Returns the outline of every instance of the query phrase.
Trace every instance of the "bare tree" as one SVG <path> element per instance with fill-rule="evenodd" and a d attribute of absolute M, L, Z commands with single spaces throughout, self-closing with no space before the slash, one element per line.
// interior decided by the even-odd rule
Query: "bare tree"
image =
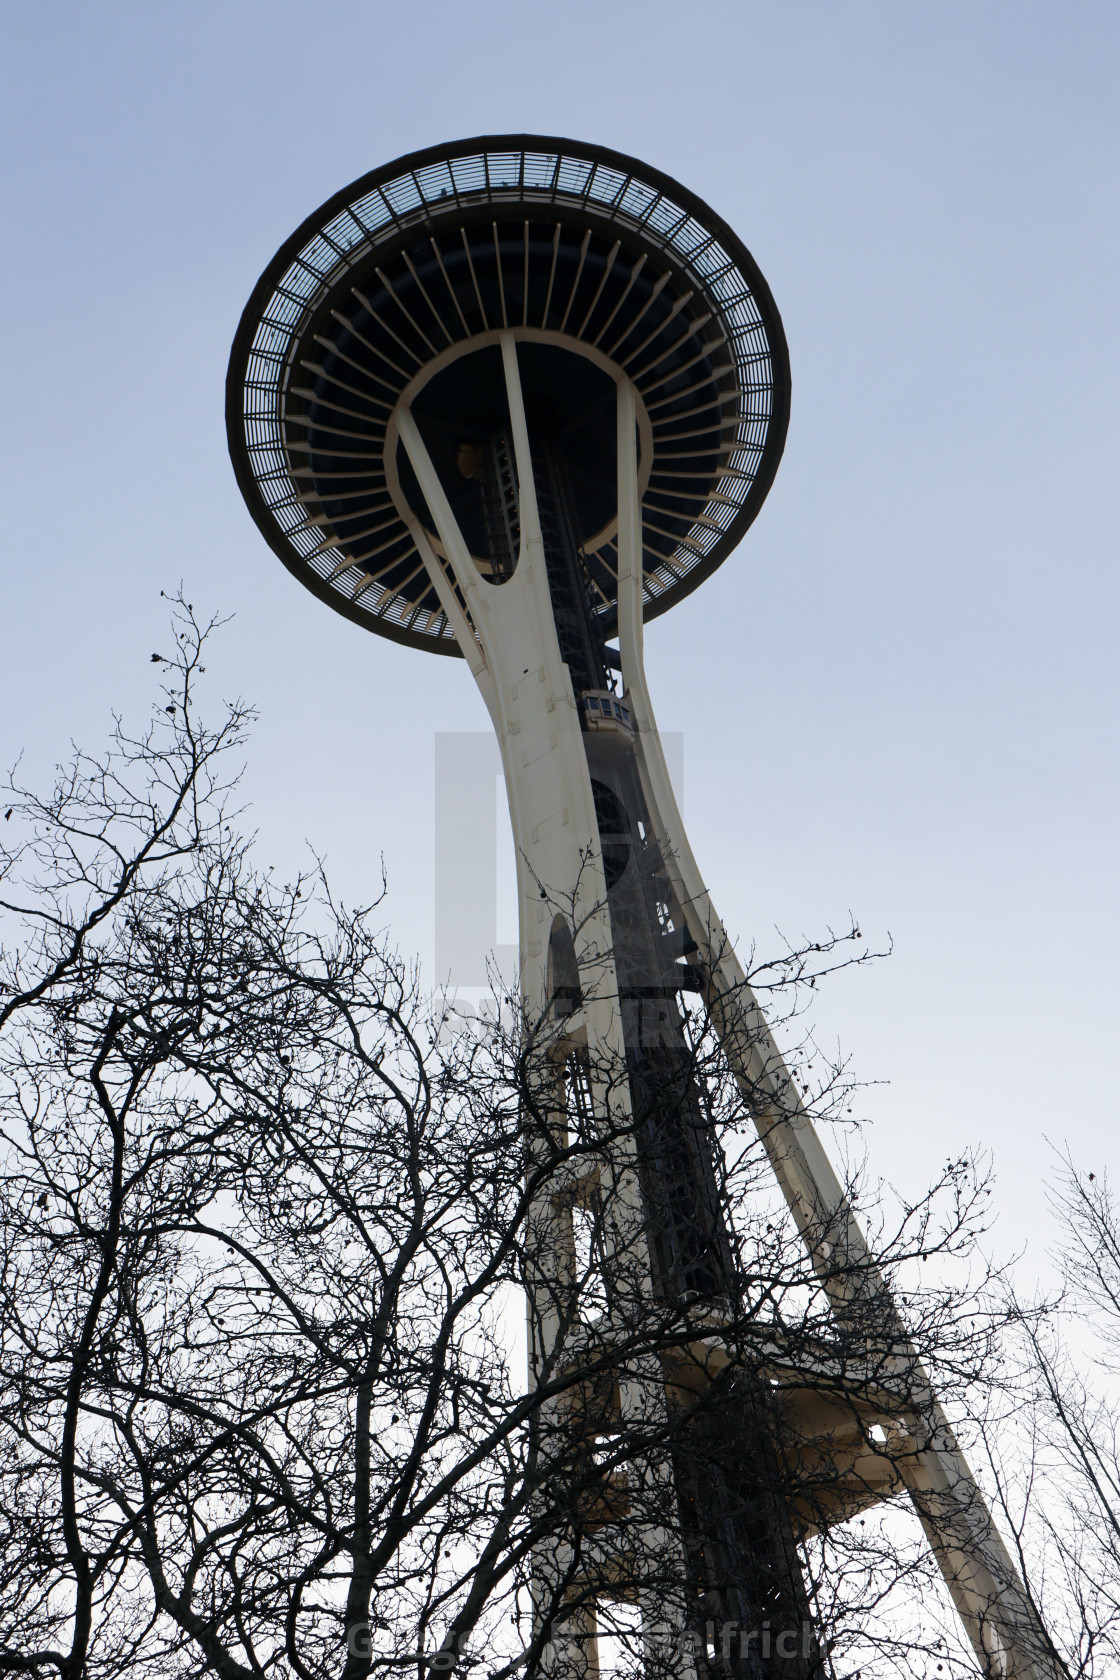
<path fill-rule="evenodd" d="M 1049 1201 L 1062 1234 L 1056 1253 L 1062 1288 L 1051 1298 L 1012 1297 L 1002 1380 L 990 1390 L 987 1442 L 1005 1528 L 1016 1536 L 1023 1565 L 1045 1599 L 1072 1673 L 1089 1676 L 1113 1674 L 1120 1659 L 1120 1414 L 1115 1384 L 1120 1372 L 1120 1213 L 1106 1173 L 1078 1169 L 1069 1153 L 1061 1154 Z"/>
<path fill-rule="evenodd" d="M 460 1031 L 385 941 L 381 902 L 355 911 L 337 902 L 319 868 L 285 885 L 257 867 L 239 830 L 236 768 L 252 714 L 234 703 L 213 729 L 198 720 L 195 698 L 208 630 L 180 600 L 162 700 L 146 732 L 117 731 L 105 757 L 76 752 L 45 798 L 12 784 L 10 841 L 4 851 L 0 1072 L 4 1152 L 0 1194 L 0 1670 L 61 1676 L 294 1674 L 302 1680 L 480 1667 L 496 1677 L 547 1667 L 557 1639 L 617 1635 L 619 1666 L 676 1672 L 683 1640 L 703 1674 L 751 1672 L 742 1629 L 714 1623 L 720 1572 L 682 1520 L 691 1479 L 720 1475 L 737 1504 L 727 1521 L 784 1523 L 805 1585 L 806 1642 L 777 1673 L 844 1673 L 847 1652 L 920 1672 L 969 1667 L 922 1615 L 932 1564 L 896 1524 L 860 1514 L 896 1492 L 901 1443 L 873 1420 L 909 1406 L 895 1332 L 840 1326 L 774 1189 L 743 1095 L 698 1009 L 691 1019 L 687 1063 L 662 1079 L 658 1113 L 678 1081 L 691 1144 L 707 1158 L 728 1238 L 719 1284 L 649 1293 L 649 1253 L 665 1233 L 635 1188 L 655 1151 L 648 1106 L 614 1103 L 625 1066 L 594 1066 L 566 1039 L 561 985 L 544 1020 Z M 934 1285 L 916 1267 L 972 1253 L 988 1193 L 972 1162 L 952 1162 L 928 1195 L 890 1205 L 853 1179 L 852 1198 L 878 1219 L 875 1264 L 892 1279 L 912 1356 L 934 1363 L 949 1403 L 985 1380 L 997 1325 L 978 1284 Z M 790 1022 L 824 971 L 866 951 L 855 930 L 753 966 L 752 978 Z M 848 1118 L 851 1080 L 806 1037 L 794 1064 L 823 1118 Z M 645 1610 L 646 1641 L 631 1639 L 633 1606 Z M 525 1298 L 534 1371 L 526 1381 Z M 911 1621 L 891 1599 L 910 1588 Z"/>

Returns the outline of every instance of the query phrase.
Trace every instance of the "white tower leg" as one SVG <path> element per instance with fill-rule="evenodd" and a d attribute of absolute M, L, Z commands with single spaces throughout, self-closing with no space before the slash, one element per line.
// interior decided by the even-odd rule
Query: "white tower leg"
<path fill-rule="evenodd" d="M 706 890 L 688 842 L 668 773 L 647 687 L 643 663 L 642 548 L 634 391 L 626 382 L 618 387 L 619 547 L 619 641 L 624 684 L 638 736 L 638 756 L 646 800 L 660 832 L 682 910 L 710 974 L 709 1009 L 785 1197 L 841 1324 L 851 1297 L 851 1275 L 858 1276 L 864 1310 L 870 1294 L 881 1312 L 883 1343 L 903 1347 L 896 1366 L 913 1393 L 916 1377 L 929 1442 L 921 1453 L 896 1461 L 985 1674 L 1013 1680 L 1051 1680 L 1063 1671 L 927 1377 L 909 1350 L 888 1287 L 877 1269 L 862 1232 Z"/>
<path fill-rule="evenodd" d="M 400 405 L 393 420 L 420 485 L 468 613 L 419 522 L 411 530 L 492 717 L 502 753 L 517 855 L 522 1003 L 530 1030 L 543 1020 L 549 1001 L 549 939 L 558 915 L 567 922 L 578 961 L 581 1001 L 573 1029 L 586 1045 L 596 1108 L 623 1123 L 613 1158 L 597 1168 L 614 1180 L 603 1188 L 608 1215 L 607 1258 L 619 1280 L 650 1297 L 651 1276 L 633 1142 L 625 1132 L 631 1104 L 594 801 L 575 695 L 556 639 L 514 334 L 499 335 L 520 491 L 521 548 L 513 575 L 497 587 L 479 576 L 409 408 Z M 566 1333 L 556 1306 L 572 1250 L 571 1210 L 556 1206 L 550 1190 L 533 1209 L 531 1248 L 539 1258 L 541 1283 L 529 1302 L 531 1382 L 551 1376 Z M 574 1612 L 546 1649 L 546 1667 L 569 1680 L 595 1680 L 597 1665 L 594 1608 L 586 1605 Z M 695 1680 L 695 1665 L 670 1605 L 645 1606 L 645 1637 L 671 1653 L 678 1680 Z M 621 1419 L 664 1403 L 664 1381 L 654 1361 L 648 1373 L 622 1385 Z M 565 1546 L 542 1548 L 537 1574 L 544 1595 L 569 1569 Z M 546 1045 L 538 1072 L 541 1092 L 563 1078 Z M 652 1556 L 680 1546 L 674 1535 L 650 1529 L 644 1540 Z M 667 1461 L 659 1475 L 672 1477 Z"/>

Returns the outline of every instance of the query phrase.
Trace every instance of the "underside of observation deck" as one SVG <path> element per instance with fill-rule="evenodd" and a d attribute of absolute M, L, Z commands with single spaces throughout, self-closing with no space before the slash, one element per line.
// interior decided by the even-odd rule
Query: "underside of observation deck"
<path fill-rule="evenodd" d="M 780 459 L 788 419 L 789 375 L 784 334 L 769 291 L 751 256 L 721 219 L 674 181 L 607 149 L 527 137 L 500 137 L 416 154 L 364 178 L 323 206 L 280 250 L 253 293 L 235 340 L 227 387 L 227 426 L 240 484 L 258 524 L 281 559 L 313 591 L 352 619 L 398 640 L 453 655 L 458 649 L 407 525 L 410 507 L 432 529 L 398 446 L 391 418 L 402 399 L 424 409 L 421 387 L 440 380 L 442 409 L 428 401 L 429 448 L 459 450 L 476 442 L 454 415 L 455 359 L 512 329 L 521 341 L 528 386 L 562 444 L 578 541 L 599 622 L 609 632 L 616 613 L 618 560 L 614 517 L 613 386 L 623 376 L 634 382 L 642 406 L 645 614 L 661 613 L 702 581 L 729 553 L 758 512 Z M 458 512 L 484 566 L 490 558 L 485 509 L 466 473 Z"/>

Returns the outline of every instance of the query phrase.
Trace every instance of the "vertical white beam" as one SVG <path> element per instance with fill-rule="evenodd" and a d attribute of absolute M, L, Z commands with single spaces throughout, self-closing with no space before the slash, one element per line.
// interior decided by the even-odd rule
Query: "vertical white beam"
<path fill-rule="evenodd" d="M 501 337 L 503 367 L 518 480 L 519 515 L 521 532 L 522 560 L 544 560 L 543 545 L 530 444 L 517 356 L 517 342 L 512 332 L 502 332 Z"/>
<path fill-rule="evenodd" d="M 636 391 L 630 380 L 623 376 L 616 385 L 617 424 L 616 433 L 618 492 L 618 626 L 624 686 L 628 689 L 645 687 L 641 679 L 643 663 L 643 550 L 640 494 L 639 490 Z"/>
<path fill-rule="evenodd" d="M 431 459 L 410 410 L 402 404 L 394 416 L 396 427 L 435 523 L 456 578 L 465 594 L 469 592 L 475 568 Z M 476 680 L 486 668 L 485 658 L 473 629 L 420 521 L 413 515 L 408 521 L 409 529 L 461 649 Z"/>

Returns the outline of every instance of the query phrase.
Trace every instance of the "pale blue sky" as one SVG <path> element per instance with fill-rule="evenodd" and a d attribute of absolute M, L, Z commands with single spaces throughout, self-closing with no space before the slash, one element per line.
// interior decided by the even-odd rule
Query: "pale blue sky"
<path fill-rule="evenodd" d="M 795 379 L 788 453 L 762 517 L 724 569 L 648 634 L 651 679 L 663 727 L 685 732 L 688 826 L 725 920 L 743 941 L 816 931 L 852 908 L 870 932 L 896 939 L 892 962 L 836 986 L 821 1002 L 820 1033 L 840 1033 L 864 1074 L 891 1081 L 870 1098 L 872 1162 L 912 1190 L 969 1139 L 995 1151 L 1000 1250 L 1029 1239 L 1038 1262 L 1051 1235 L 1041 1190 L 1047 1133 L 1099 1168 L 1117 1155 L 1115 771 L 1118 7 L 1089 0 L 674 5 L 626 0 L 546 4 L 237 0 L 142 4 L 7 0 L 0 10 L 5 386 L 0 457 L 6 515 L 0 751 L 47 767 L 73 733 L 96 744 L 112 707 L 145 713 L 165 615 L 158 591 L 185 579 L 194 602 L 237 612 L 210 674 L 262 706 L 249 783 L 266 857 L 290 865 L 307 837 L 328 853 L 345 893 L 359 897 L 385 851 L 396 937 L 430 955 L 433 733 L 487 726 L 465 667 L 383 643 L 330 613 L 283 572 L 244 511 L 225 457 L 221 391 L 229 342 L 253 282 L 283 237 L 337 187 L 409 149 L 470 134 L 522 129 L 607 142 L 674 174 L 732 221 L 766 273 L 786 322 Z"/>

